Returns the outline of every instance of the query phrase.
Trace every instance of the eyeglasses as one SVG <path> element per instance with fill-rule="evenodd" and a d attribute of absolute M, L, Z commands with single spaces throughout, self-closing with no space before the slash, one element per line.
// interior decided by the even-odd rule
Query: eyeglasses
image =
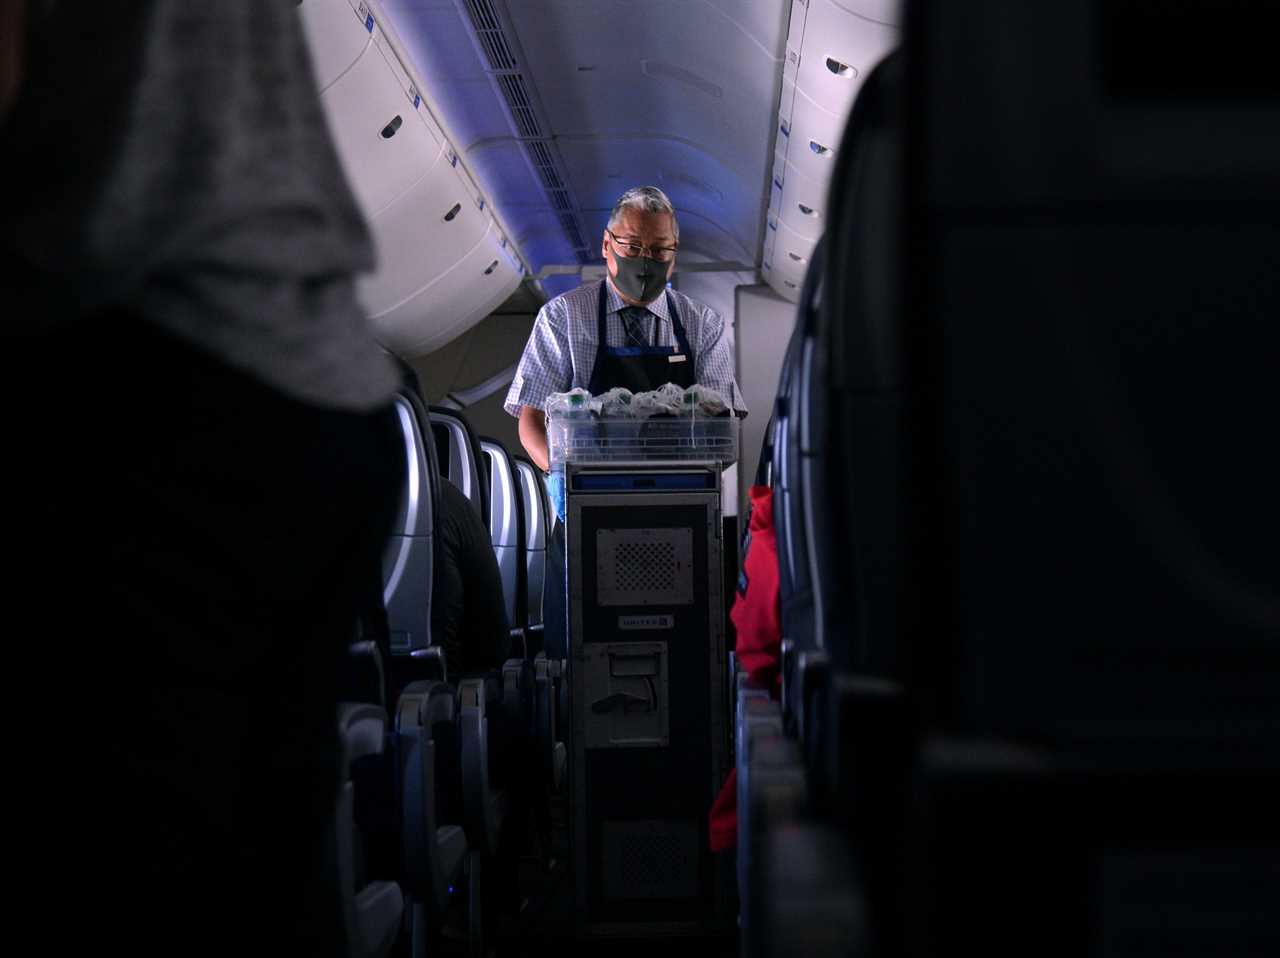
<path fill-rule="evenodd" d="M 636 243 L 621 239 L 606 227 L 606 231 L 613 240 L 615 249 L 625 257 L 635 257 L 647 254 L 656 261 L 665 263 L 673 260 L 677 252 L 677 247 L 649 247 Z"/>

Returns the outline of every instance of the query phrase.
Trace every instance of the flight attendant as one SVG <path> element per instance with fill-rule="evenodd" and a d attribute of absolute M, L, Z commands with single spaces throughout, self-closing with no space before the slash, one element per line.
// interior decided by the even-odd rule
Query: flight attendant
<path fill-rule="evenodd" d="M 567 657 L 566 602 L 564 575 L 564 493 L 558 475 L 551 475 L 544 405 L 550 395 L 582 386 L 596 396 L 618 386 L 637 392 L 655 389 L 669 382 L 685 388 L 696 383 L 721 392 L 739 416 L 747 414 L 734 375 L 734 358 L 723 318 L 712 309 L 668 287 L 679 244 L 679 225 L 670 199 L 657 187 L 641 186 L 627 190 L 616 202 L 601 240 L 608 276 L 553 298 L 539 312 L 503 407 L 519 420 L 520 439 L 531 459 L 548 475 L 548 488 L 558 514 L 549 545 L 544 607 L 546 649 L 550 657 Z"/>

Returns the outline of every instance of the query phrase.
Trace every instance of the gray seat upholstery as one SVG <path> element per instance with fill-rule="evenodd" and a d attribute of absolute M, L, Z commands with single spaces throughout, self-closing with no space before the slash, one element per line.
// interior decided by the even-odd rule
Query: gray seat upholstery
<path fill-rule="evenodd" d="M 490 490 L 484 457 L 472 428 L 462 412 L 432 405 L 429 410 L 432 430 L 435 440 L 441 478 L 451 482 L 463 492 L 481 517 L 487 528 L 491 520 L 489 500 Z"/>
<path fill-rule="evenodd" d="M 461 821 L 446 821 L 444 810 L 457 805 L 445 791 L 457 784 L 457 753 L 457 690 L 443 682 L 421 681 L 406 686 L 398 699 L 396 714 L 405 887 L 411 910 L 408 932 L 411 954 L 423 954 L 432 929 L 440 926 L 453 892 L 459 887 L 468 849 Z"/>
<path fill-rule="evenodd" d="M 543 626 L 542 599 L 546 560 L 547 538 L 550 532 L 548 510 L 541 477 L 537 469 L 526 459 L 514 456 L 513 461 L 516 469 L 520 493 L 522 497 L 525 523 L 526 573 L 526 589 L 529 627 L 535 629 Z"/>
<path fill-rule="evenodd" d="M 1278 463 L 1274 453 L 1275 357 L 1280 354 L 1280 137 L 1275 75 L 1238 50 L 1212 5 L 981 3 L 911 5 L 908 22 L 905 248 L 906 382 L 921 387 L 909 396 L 907 603 L 921 615 L 902 626 L 914 720 L 924 732 L 913 761 L 904 926 L 909 953 L 1041 954 L 1266 953 L 1280 944 L 1274 813 L 1280 757 L 1280 649 Z M 1229 34 L 1247 46 L 1275 33 L 1274 7 L 1247 3 L 1232 9 Z"/>
<path fill-rule="evenodd" d="M 525 525 L 526 581 L 529 650 L 539 650 L 534 653 L 535 683 L 534 721 L 543 770 L 548 787 L 554 792 L 561 788 L 567 763 L 567 747 L 564 741 L 558 706 L 560 684 L 563 679 L 563 661 L 549 660 L 541 650 L 542 604 L 545 571 L 547 540 L 550 530 L 548 506 L 540 473 L 527 459 L 517 457 L 513 460 L 523 501 Z"/>
<path fill-rule="evenodd" d="M 365 703 L 346 703 L 339 708 L 338 733 L 342 748 L 341 781 L 333 825 L 332 857 L 340 918 L 346 939 L 346 952 L 349 958 L 383 958 L 390 953 L 400 931 L 404 900 L 399 884 L 389 880 L 365 881 L 358 864 L 356 848 L 355 787 L 352 781 L 352 766 L 358 761 L 381 754 L 386 743 L 387 719 L 385 710 L 379 706 Z"/>
<path fill-rule="evenodd" d="M 439 476 L 433 465 L 435 449 L 426 408 L 410 394 L 396 396 L 395 405 L 405 445 L 408 466 L 399 510 L 383 561 L 384 601 L 387 612 L 392 653 L 406 653 L 431 646 L 431 597 L 436 544 L 434 538 L 434 512 Z"/>
<path fill-rule="evenodd" d="M 524 512 L 524 498 L 519 477 L 509 453 L 501 442 L 482 436 L 479 441 L 482 453 L 486 457 L 489 482 L 489 528 L 503 586 L 508 620 L 513 630 L 523 630 L 528 624 L 527 557 L 525 553 L 526 523 Z"/>

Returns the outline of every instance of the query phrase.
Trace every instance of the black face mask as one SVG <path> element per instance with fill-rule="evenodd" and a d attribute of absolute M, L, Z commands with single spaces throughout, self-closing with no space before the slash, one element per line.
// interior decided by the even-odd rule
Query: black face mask
<path fill-rule="evenodd" d="M 665 286 L 670 263 L 663 263 L 647 257 L 623 257 L 615 253 L 614 260 L 617 266 L 617 275 L 612 278 L 618 290 L 626 296 L 640 303 L 649 303 L 659 295 Z"/>

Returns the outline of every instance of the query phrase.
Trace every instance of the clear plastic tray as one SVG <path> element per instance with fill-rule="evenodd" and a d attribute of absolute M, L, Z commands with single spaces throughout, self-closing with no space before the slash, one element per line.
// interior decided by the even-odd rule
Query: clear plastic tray
<path fill-rule="evenodd" d="M 692 417 L 636 419 L 628 418 L 551 419 L 548 423 L 548 437 L 552 466 L 569 461 L 584 462 L 665 460 L 714 460 L 729 464 L 738 458 L 738 432 L 736 420 L 730 416 L 712 418 Z"/>

